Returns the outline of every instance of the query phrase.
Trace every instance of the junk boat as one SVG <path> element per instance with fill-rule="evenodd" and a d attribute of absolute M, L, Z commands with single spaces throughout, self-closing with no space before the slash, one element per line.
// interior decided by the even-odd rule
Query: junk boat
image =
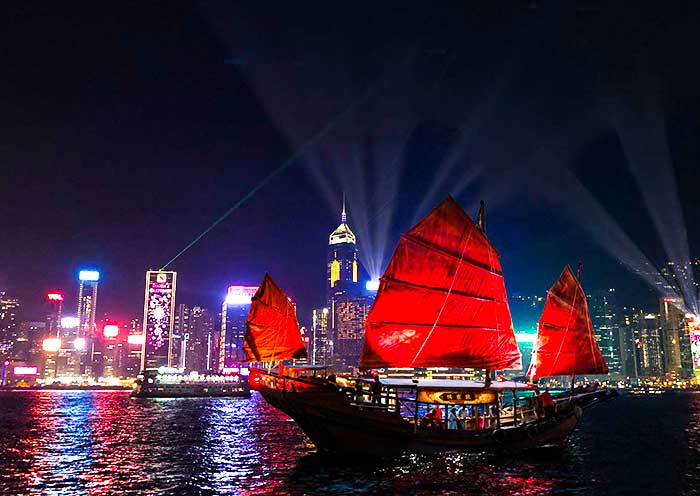
<path fill-rule="evenodd" d="M 250 390 L 247 379 L 241 373 L 221 374 L 200 374 L 196 373 L 184 374 L 184 370 L 164 367 L 154 369 L 147 369 L 138 375 L 131 394 L 132 397 L 149 398 L 181 398 L 204 397 L 250 397 Z"/>
<path fill-rule="evenodd" d="M 381 455 L 406 451 L 420 452 L 517 450 L 564 443 L 581 419 L 584 410 L 616 395 L 605 388 L 573 389 L 573 380 L 576 374 L 605 374 L 609 372 L 593 335 L 585 295 L 578 280 L 568 266 L 549 291 L 527 376 L 532 381 L 541 377 L 571 375 L 572 390 L 552 398 L 548 391 L 540 396 L 535 384 L 492 379 L 496 370 L 521 369 L 521 355 L 517 347 L 498 253 L 485 235 L 482 203 L 478 227 L 451 196 L 447 198 L 408 232 L 404 233 L 381 280 L 373 307 L 367 317 L 360 369 L 370 372 L 391 367 L 454 367 L 486 369 L 486 381 L 373 378 L 336 378 L 326 367 L 297 364 L 294 359 L 306 357 L 293 304 L 267 273 L 254 298 L 246 327 L 245 350 L 250 361 L 259 363 L 251 368 L 249 382 L 270 404 L 289 415 L 321 451 L 366 455 Z"/>

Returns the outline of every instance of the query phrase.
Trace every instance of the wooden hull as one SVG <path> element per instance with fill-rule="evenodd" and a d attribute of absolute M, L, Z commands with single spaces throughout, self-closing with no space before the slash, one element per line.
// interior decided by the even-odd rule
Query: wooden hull
<path fill-rule="evenodd" d="M 582 414 L 582 407 L 573 402 L 561 406 L 556 417 L 537 421 L 519 426 L 468 431 L 419 427 L 401 418 L 399 414 L 369 405 L 358 405 L 353 403 L 336 387 L 321 387 L 292 392 L 263 386 L 257 389 L 270 404 L 289 415 L 307 435 L 319 450 L 357 455 L 383 455 L 408 451 L 417 452 L 472 451 L 476 452 L 521 450 L 564 443 L 576 426 Z"/>

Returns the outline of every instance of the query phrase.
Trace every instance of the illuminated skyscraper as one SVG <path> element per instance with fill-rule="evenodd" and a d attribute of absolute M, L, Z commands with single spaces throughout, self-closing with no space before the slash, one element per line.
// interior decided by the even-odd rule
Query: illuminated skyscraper
<path fill-rule="evenodd" d="M 163 366 L 173 366 L 173 360 L 170 344 L 172 338 L 174 323 L 176 287 L 176 272 L 166 271 L 147 271 L 144 303 L 143 332 L 145 337 L 142 347 L 141 369 Z"/>
<path fill-rule="evenodd" d="M 98 285 L 100 277 L 100 272 L 93 270 L 81 270 L 79 273 L 79 280 L 80 284 L 79 289 L 77 315 L 79 323 L 77 329 L 78 337 L 84 337 L 90 339 L 95 335 L 95 326 Z"/>
<path fill-rule="evenodd" d="M 257 293 L 258 286 L 230 286 L 225 300 L 222 305 L 221 322 L 221 331 L 219 347 L 219 371 L 225 367 L 231 367 L 245 361 L 243 346 L 245 335 L 245 326 L 253 296 Z"/>
<path fill-rule="evenodd" d="M 688 322 L 683 306 L 683 299 L 665 297 L 660 299 L 660 319 L 663 341 L 665 369 L 669 375 L 684 378 L 691 378 L 693 371 L 692 358 L 690 344 Z"/>
<path fill-rule="evenodd" d="M 177 304 L 174 318 L 174 324 L 172 338 L 169 343 L 173 366 L 180 368 L 185 368 L 187 348 L 187 342 L 190 338 L 189 328 L 190 326 L 190 318 L 191 308 L 184 304 Z"/>
<path fill-rule="evenodd" d="M 342 295 L 332 299 L 331 311 L 332 326 L 334 330 L 333 349 L 335 365 L 343 371 L 358 366 L 364 339 L 364 325 L 369 308 L 368 296 L 358 296 L 354 297 Z"/>
<path fill-rule="evenodd" d="M 341 224 L 329 235 L 329 241 L 327 263 L 327 292 L 329 301 L 337 296 L 352 294 L 358 290 L 358 270 L 356 237 L 347 223 L 347 216 L 345 208 L 345 204 L 343 200 L 343 209 L 341 215 Z"/>
<path fill-rule="evenodd" d="M 329 308 L 325 307 L 312 310 L 312 325 L 309 355 L 312 364 L 325 364 L 329 362 L 329 358 L 333 355 L 331 347 L 333 343 L 329 338 Z"/>
<path fill-rule="evenodd" d="M 190 308 L 188 331 L 186 339 L 185 368 L 190 371 L 204 372 L 218 368 L 218 356 L 217 352 L 220 333 L 216 331 L 215 315 L 209 310 L 198 306 Z"/>
<path fill-rule="evenodd" d="M 9 356 L 12 346 L 17 337 L 17 314 L 20 304 L 18 299 L 9 297 L 5 291 L 0 291 L 0 359 Z"/>
<path fill-rule="evenodd" d="M 621 341 L 620 336 L 619 314 L 616 303 L 616 294 L 614 288 L 605 290 L 593 291 L 588 297 L 588 306 L 595 337 L 604 358 L 609 368 L 611 374 L 621 373 L 620 346 Z"/>
<path fill-rule="evenodd" d="M 347 370 L 358 366 L 360 353 L 364 336 L 364 324 L 370 305 L 370 296 L 363 294 L 363 288 L 358 282 L 357 239 L 348 224 L 344 199 L 340 225 L 329 236 L 327 263 L 327 285 L 328 307 L 330 320 L 325 349 L 318 351 L 325 356 L 325 363 L 333 363 L 339 370 Z M 316 363 L 320 363 L 317 352 Z"/>

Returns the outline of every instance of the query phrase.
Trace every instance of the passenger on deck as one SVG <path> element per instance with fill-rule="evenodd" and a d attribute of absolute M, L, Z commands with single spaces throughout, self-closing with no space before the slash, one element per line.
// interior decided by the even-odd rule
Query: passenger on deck
<path fill-rule="evenodd" d="M 467 407 L 466 405 L 461 405 L 457 410 L 457 416 L 459 428 L 464 431 L 467 428 L 466 423 L 467 418 L 468 414 Z"/>
<path fill-rule="evenodd" d="M 549 392 L 549 388 L 546 388 L 544 392 L 540 396 L 542 406 L 544 410 L 544 414 L 545 418 L 549 417 L 553 417 L 555 413 L 555 409 L 553 400 L 551 395 Z"/>
<path fill-rule="evenodd" d="M 456 408 L 454 405 L 450 407 L 447 419 L 448 420 L 447 425 L 448 430 L 459 430 L 459 423 Z"/>
<path fill-rule="evenodd" d="M 374 380 L 372 383 L 371 388 L 372 404 L 381 405 L 381 392 L 382 386 L 378 376 L 374 376 Z"/>
<path fill-rule="evenodd" d="M 355 384 L 354 391 L 354 398 L 356 402 L 360 402 L 364 401 L 364 393 L 361 381 L 358 379 Z"/>
<path fill-rule="evenodd" d="M 436 425 L 437 412 L 435 407 L 433 406 L 424 416 L 421 420 L 421 426 L 426 427 L 435 427 Z"/>
<path fill-rule="evenodd" d="M 480 430 L 484 429 L 484 418 L 481 414 L 478 406 L 475 406 L 474 411 L 475 414 L 474 419 L 474 423 L 475 429 Z"/>

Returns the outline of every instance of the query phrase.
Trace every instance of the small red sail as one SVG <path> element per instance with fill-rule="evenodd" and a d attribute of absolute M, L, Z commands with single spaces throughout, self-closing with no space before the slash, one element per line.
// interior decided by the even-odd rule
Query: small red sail
<path fill-rule="evenodd" d="M 415 226 L 403 235 L 381 280 L 375 302 L 365 324 L 365 340 L 359 366 L 364 369 L 387 367 L 465 367 L 499 369 L 521 369 L 521 358 L 515 339 L 498 253 L 484 234 L 452 197 L 448 197 Z"/>
<path fill-rule="evenodd" d="M 530 379 L 561 375 L 608 374 L 608 368 L 594 336 L 588 310 L 586 296 L 577 278 L 567 264 L 559 278 L 549 291 L 542 315 L 538 325 L 538 333 L 532 356 L 532 361 L 526 376 Z"/>
<path fill-rule="evenodd" d="M 246 325 L 244 348 L 246 355 L 246 361 L 267 362 L 298 358 L 306 358 L 306 352 L 302 339 L 295 309 L 290 300 L 267 273 L 253 298 Z"/>

